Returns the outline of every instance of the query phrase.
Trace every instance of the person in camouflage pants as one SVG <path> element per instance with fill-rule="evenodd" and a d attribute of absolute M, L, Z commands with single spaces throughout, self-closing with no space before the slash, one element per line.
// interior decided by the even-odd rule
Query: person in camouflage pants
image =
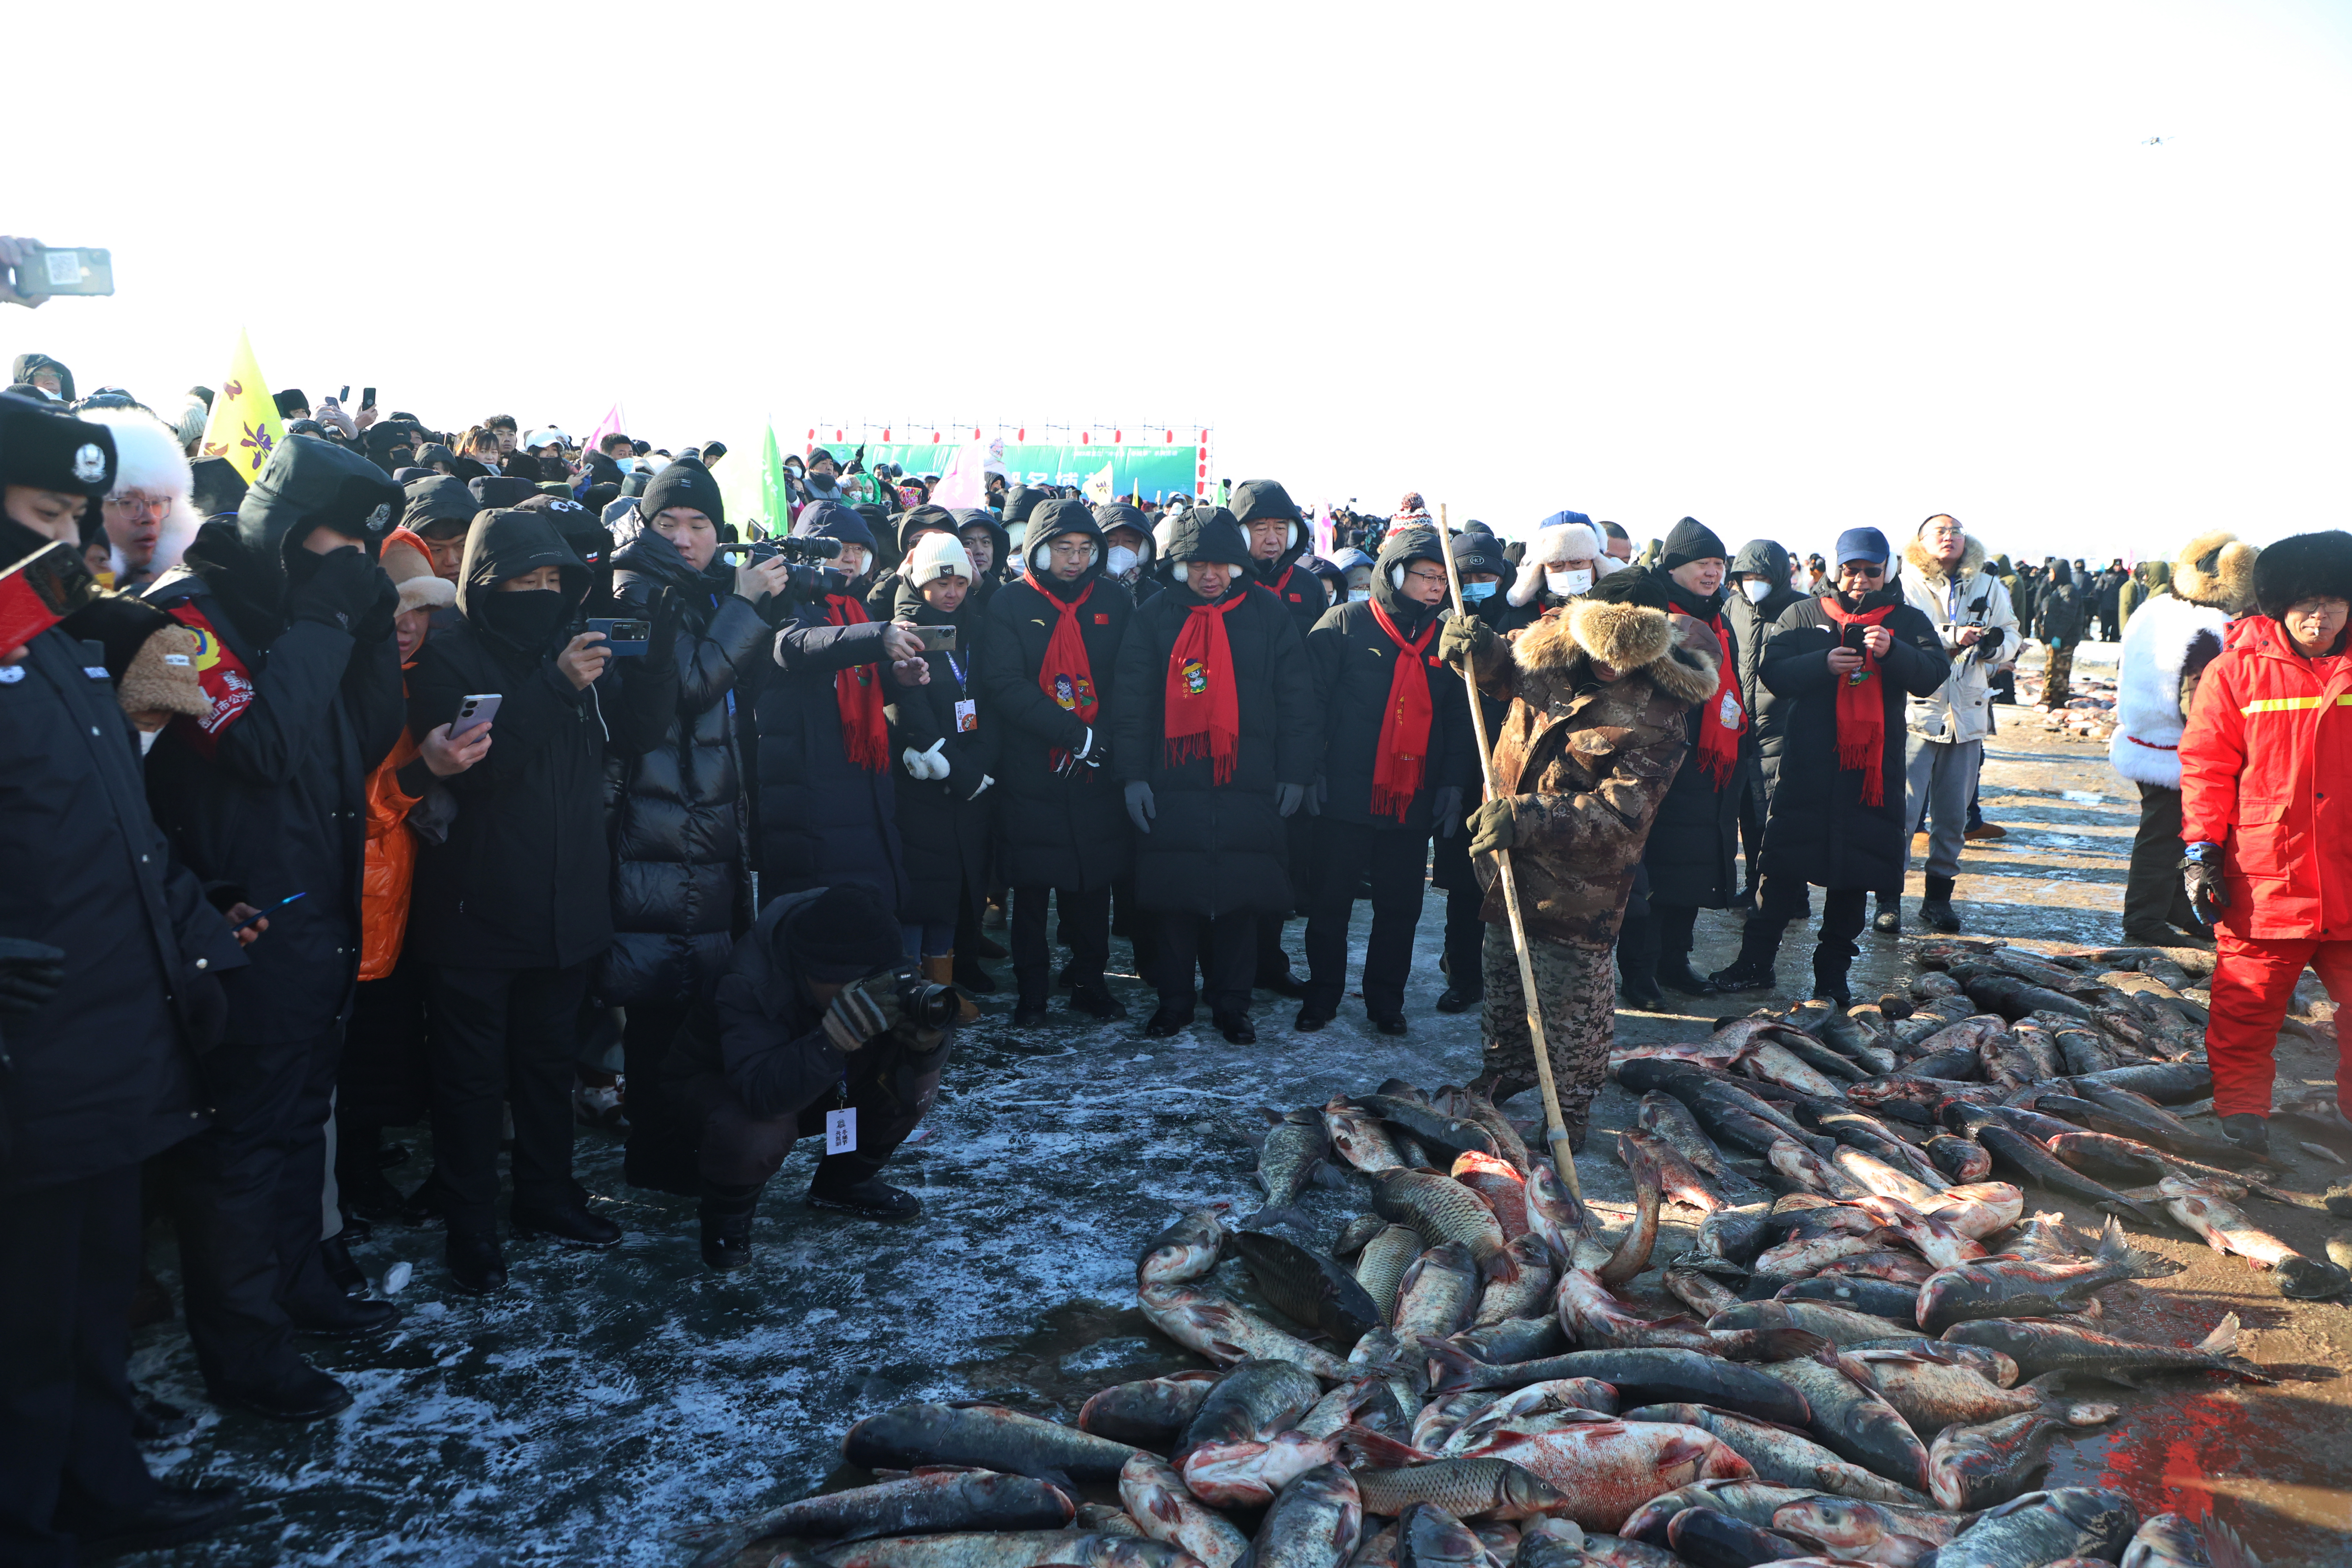
<path fill-rule="evenodd" d="M 1456 668 L 1472 670 L 1483 693 L 1510 704 L 1493 742 L 1493 796 L 1469 816 L 1470 851 L 1486 896 L 1483 905 L 1486 1052 L 1480 1084 L 1498 1103 L 1538 1082 L 1496 852 L 1508 848 L 1561 1110 L 1573 1143 L 1581 1143 L 1585 1110 L 1603 1082 L 1614 1015 L 1612 948 L 1655 814 L 1688 750 L 1684 714 L 1716 690 L 1721 644 L 1689 616 L 1670 624 L 1664 595 L 1645 574 L 1621 572 L 1601 578 L 1590 592 L 1505 638 L 1479 617 L 1448 619 L 1440 636 L 1440 655 Z"/>

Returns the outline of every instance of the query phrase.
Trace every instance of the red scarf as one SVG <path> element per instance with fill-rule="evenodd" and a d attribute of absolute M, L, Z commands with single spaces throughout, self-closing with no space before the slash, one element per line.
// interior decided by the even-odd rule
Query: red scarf
<path fill-rule="evenodd" d="M 1090 582 L 1076 599 L 1066 604 L 1047 590 L 1032 569 L 1025 576 L 1030 586 L 1059 611 L 1059 617 L 1052 630 L 1037 678 L 1039 688 L 1064 710 L 1072 712 L 1091 727 L 1099 706 L 1097 691 L 1091 678 L 1090 657 L 1081 633 L 1077 612 L 1091 595 L 1096 583 Z M 1070 753 L 1064 748 L 1049 748 L 1049 764 L 1056 773 L 1067 766 Z"/>
<path fill-rule="evenodd" d="M 1164 702 L 1167 764 L 1171 768 L 1205 755 L 1212 761 L 1213 782 L 1219 785 L 1230 782 L 1237 758 L 1239 731 L 1237 689 L 1232 670 L 1225 617 L 1247 598 L 1248 587 L 1237 584 L 1223 602 L 1192 606 L 1176 638 L 1168 663 Z"/>
<path fill-rule="evenodd" d="M 1884 750 L 1885 721 L 1884 697 L 1877 683 L 1878 658 L 1864 651 L 1862 667 L 1841 679 L 1837 693 L 1836 721 L 1839 768 L 1862 771 L 1860 801 L 1874 807 L 1884 804 Z M 1891 603 L 1867 612 L 1847 612 L 1833 595 L 1820 599 L 1824 613 L 1840 627 L 1853 625 L 1874 626 L 1881 625 L 1895 605 Z"/>
<path fill-rule="evenodd" d="M 844 751 L 851 763 L 878 773 L 887 770 L 888 748 L 879 664 L 863 664 L 836 672 L 835 683 Z M 861 602 L 849 595 L 826 595 L 826 624 L 838 626 L 866 625 L 870 620 Z"/>
<path fill-rule="evenodd" d="M 1740 700 L 1737 671 L 1727 628 L 1720 614 L 1701 621 L 1717 634 L 1719 647 L 1718 683 L 1715 692 L 1706 701 L 1702 711 L 1697 749 L 1700 764 L 1718 791 L 1727 787 L 1738 761 L 1740 738 L 1746 728 L 1748 719 Z M 1686 616 L 1690 613 L 1675 605 L 1673 613 Z"/>
<path fill-rule="evenodd" d="M 1437 617 L 1433 614 L 1417 640 L 1407 640 L 1375 597 L 1369 605 L 1377 622 L 1398 649 L 1378 743 L 1370 801 L 1370 813 L 1402 822 L 1423 784 L 1433 709 L 1423 656 L 1437 628 Z"/>

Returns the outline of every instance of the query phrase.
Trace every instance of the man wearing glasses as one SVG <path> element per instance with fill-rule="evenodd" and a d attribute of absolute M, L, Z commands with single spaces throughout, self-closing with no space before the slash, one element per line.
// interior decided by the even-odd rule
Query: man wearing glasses
<path fill-rule="evenodd" d="M 175 435 L 142 407 L 92 409 L 84 416 L 112 430 L 119 458 L 113 489 L 102 499 L 101 512 L 116 590 L 137 594 L 178 563 L 180 553 L 192 542 L 199 521 L 187 500 L 193 488 L 191 467 Z"/>
<path fill-rule="evenodd" d="M 1846 977 L 1873 891 L 1900 885 L 1906 859 L 1906 700 L 1934 694 L 1950 676 L 1951 660 L 1933 622 L 1906 601 L 1888 542 L 1876 528 L 1848 529 L 1838 540 L 1829 593 L 1789 606 L 1777 620 L 1758 675 L 1786 712 L 1779 740 L 1779 779 L 1764 838 L 1759 910 L 1745 927 L 1738 969 L 1743 986 L 1771 984 L 1771 966 L 1784 929 L 1803 912 L 1807 883 L 1827 889 L 1813 964 L 1812 994 L 1843 1007 L 1852 1005 Z"/>

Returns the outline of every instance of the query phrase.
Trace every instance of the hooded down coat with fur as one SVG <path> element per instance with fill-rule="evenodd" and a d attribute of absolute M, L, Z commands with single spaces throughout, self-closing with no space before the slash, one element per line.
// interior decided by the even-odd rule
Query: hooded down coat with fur
<path fill-rule="evenodd" d="M 1512 857 L 1520 912 L 1529 937 L 1592 951 L 1612 946 L 1657 814 L 1688 751 L 1685 715 L 1717 689 L 1721 645 L 1700 623 L 1636 605 L 1577 600 L 1505 639 L 1486 644 L 1476 672 L 1483 694 L 1510 704 L 1492 743 L 1496 794 L 1536 796 L 1542 805 L 1546 823 L 1531 836 L 1522 818 Z M 1507 920 L 1494 855 L 1474 861 L 1486 895 L 1481 917 L 1494 924 Z M 1595 658 L 1624 672 L 1612 682 L 1599 681 L 1591 669 Z"/>
<path fill-rule="evenodd" d="M 2258 550 L 2226 531 L 2213 531 L 2188 542 L 2175 563 L 2149 563 L 2147 574 L 2156 585 L 2125 625 L 2119 658 L 2116 732 L 2110 742 L 2110 763 L 2126 781 L 2175 789 L 2182 787 L 2179 749 L 2200 676 L 2233 639 L 2230 618 L 2252 605 Z"/>
<path fill-rule="evenodd" d="M 1983 545 L 1970 535 L 1956 573 L 1948 578 L 1941 561 L 1916 537 L 1904 548 L 1906 570 L 1900 579 L 1906 601 L 1936 628 L 1942 647 L 1952 660 L 1950 676 L 1934 692 L 1909 701 L 1906 716 L 1910 731 L 1939 743 L 1980 741 L 1995 731 L 1990 689 L 1996 671 L 2013 664 L 2020 650 L 2018 621 L 2006 587 L 1984 567 Z M 1974 657 L 1956 645 L 1955 632 L 1965 626 L 2000 629 L 2001 636 L 1991 658 Z"/>

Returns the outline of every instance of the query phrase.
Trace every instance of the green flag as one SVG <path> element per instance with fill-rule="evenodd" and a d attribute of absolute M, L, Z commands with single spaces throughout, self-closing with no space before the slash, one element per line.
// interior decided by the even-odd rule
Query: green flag
<path fill-rule="evenodd" d="M 778 441 L 771 420 L 766 426 L 761 447 L 761 472 L 762 514 L 771 535 L 788 534 L 790 528 L 790 494 L 786 484 Z"/>

